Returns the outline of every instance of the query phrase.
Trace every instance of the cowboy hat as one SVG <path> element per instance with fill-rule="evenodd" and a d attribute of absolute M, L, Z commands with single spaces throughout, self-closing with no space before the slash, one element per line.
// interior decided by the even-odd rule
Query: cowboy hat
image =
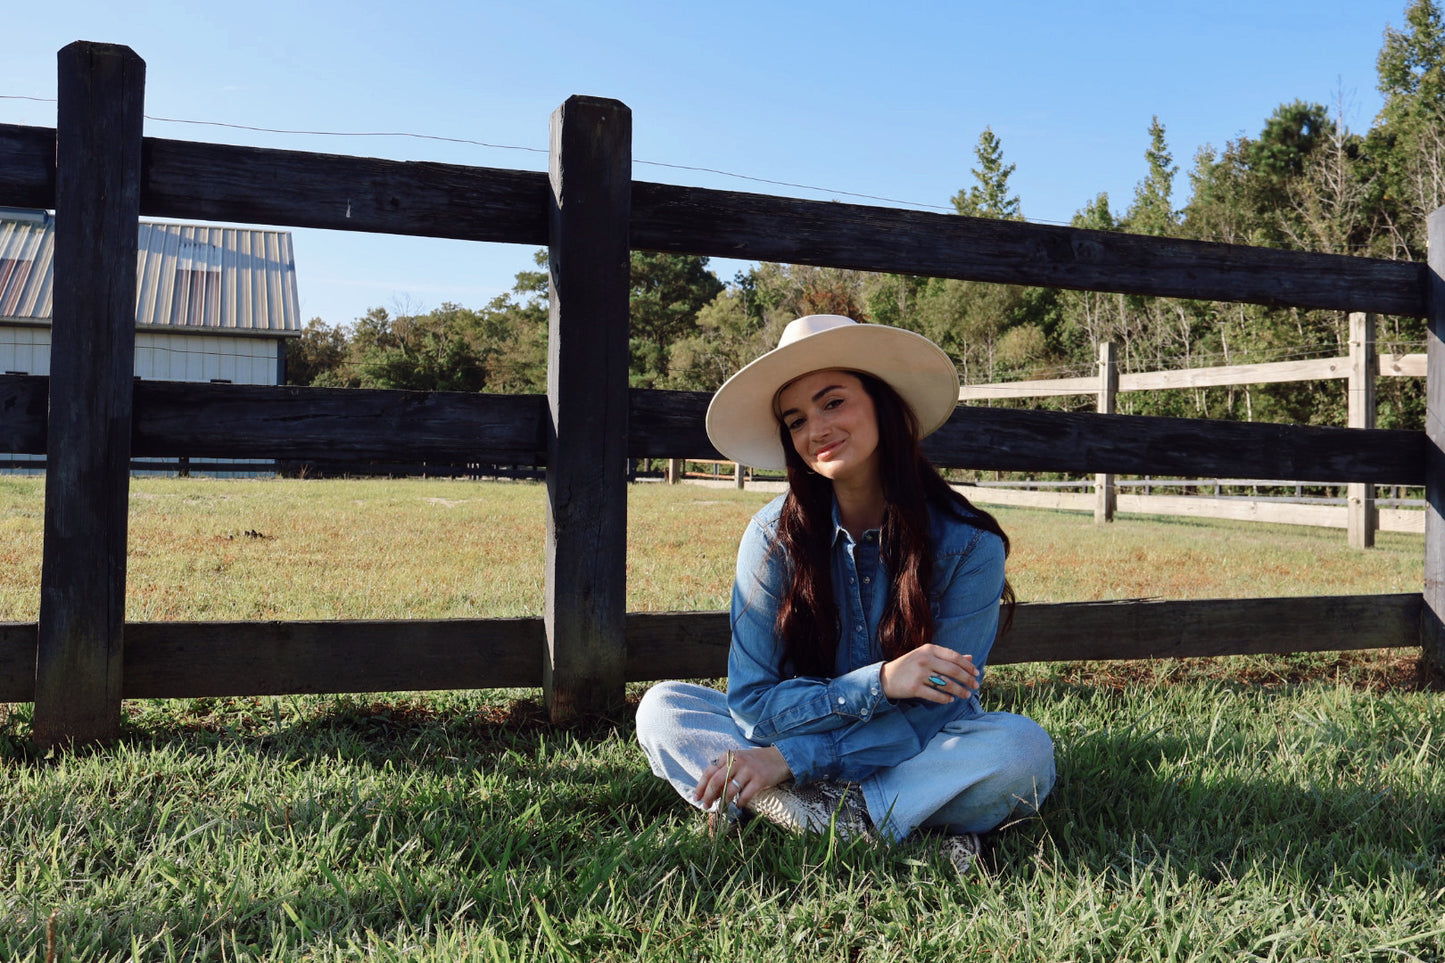
<path fill-rule="evenodd" d="M 740 369 L 714 395 L 706 413 L 706 430 L 713 445 L 730 460 L 758 468 L 781 469 L 786 467 L 775 404 L 778 393 L 789 383 L 815 370 L 841 369 L 869 374 L 889 384 L 914 412 L 923 438 L 946 423 L 958 402 L 958 377 L 954 364 L 945 352 L 922 335 L 896 327 L 861 323 L 840 315 L 810 315 L 793 320 L 783 331 L 777 347 Z"/>

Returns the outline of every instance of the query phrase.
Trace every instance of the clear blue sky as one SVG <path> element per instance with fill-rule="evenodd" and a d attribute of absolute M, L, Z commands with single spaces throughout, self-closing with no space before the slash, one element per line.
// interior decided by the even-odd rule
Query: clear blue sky
<path fill-rule="evenodd" d="M 12 4 L 0 72 L 0 123 L 54 126 L 54 103 L 19 98 L 55 98 L 55 51 L 77 39 L 129 44 L 147 63 L 146 134 L 150 136 L 545 171 L 549 114 L 572 93 L 617 98 L 633 110 L 635 178 L 820 199 L 858 200 L 841 191 L 940 206 L 973 181 L 974 147 L 986 125 L 999 136 L 1026 219 L 1063 223 L 1101 191 L 1122 212 L 1144 174 L 1150 117 L 1159 115 L 1177 166 L 1176 204 L 1187 196 L 1187 173 L 1199 148 L 1254 134 L 1277 105 L 1298 99 L 1343 106 L 1347 126 L 1365 131 L 1381 106 L 1374 65 L 1386 25 L 1402 26 L 1408 0 L 1162 0 L 807 2 L 741 0 L 719 5 L 660 0 L 515 2 L 253 0 L 241 3 L 70 1 Z M 373 306 L 427 310 L 447 300 L 479 308 L 532 265 L 530 247 L 295 230 L 302 315 L 347 324 Z M 403 137 L 302 136 L 173 123 L 159 117 L 305 131 L 412 133 L 533 149 L 513 150 Z M 824 189 L 803 190 L 642 162 L 694 166 Z M 724 281 L 741 265 L 714 262 Z"/>

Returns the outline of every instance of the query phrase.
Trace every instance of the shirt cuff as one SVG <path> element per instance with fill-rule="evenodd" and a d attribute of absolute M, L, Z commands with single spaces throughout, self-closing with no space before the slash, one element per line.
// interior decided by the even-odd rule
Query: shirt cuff
<path fill-rule="evenodd" d="M 833 713 L 850 716 L 865 722 L 880 713 L 896 709 L 895 705 L 884 697 L 881 676 L 882 662 L 877 662 L 851 671 L 835 678 L 828 685 L 830 708 Z"/>
<path fill-rule="evenodd" d="M 817 733 L 790 737 L 778 740 L 773 744 L 782 755 L 792 773 L 793 780 L 800 785 L 831 777 L 837 774 L 841 767 L 833 733 Z"/>

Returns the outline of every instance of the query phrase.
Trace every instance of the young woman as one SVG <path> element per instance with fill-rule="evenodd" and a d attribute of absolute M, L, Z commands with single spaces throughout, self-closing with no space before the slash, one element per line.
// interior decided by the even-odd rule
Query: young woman
<path fill-rule="evenodd" d="M 787 468 L 789 490 L 755 515 L 741 541 L 731 607 L 728 691 L 668 681 L 649 689 L 637 714 L 638 737 L 653 769 L 695 806 L 708 811 L 749 810 L 789 828 L 901 840 L 921 828 L 935 834 L 960 870 L 978 850 L 977 835 L 1038 807 L 1054 780 L 1053 744 L 1037 723 L 1016 714 L 983 711 L 976 693 L 1003 611 L 1011 613 L 1012 597 L 1003 572 L 1009 542 L 994 519 L 954 491 L 920 452 L 919 441 L 947 421 L 957 401 L 957 372 L 945 352 L 917 333 L 817 314 L 788 324 L 777 347 L 740 370 L 715 394 L 707 414 L 708 437 L 725 457 L 756 467 Z"/>

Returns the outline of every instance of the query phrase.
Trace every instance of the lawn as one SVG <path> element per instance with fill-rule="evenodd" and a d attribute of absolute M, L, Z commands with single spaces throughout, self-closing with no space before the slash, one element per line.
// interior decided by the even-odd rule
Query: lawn
<path fill-rule="evenodd" d="M 992 836 L 985 867 L 965 880 L 923 851 L 784 835 L 763 824 L 717 838 L 645 767 L 627 714 L 566 729 L 548 727 L 531 690 L 128 702 L 124 739 L 110 749 L 40 759 L 28 748 L 28 706 L 0 707 L 0 957 L 9 960 L 339 960 L 710 959 L 943 960 L 1442 960 L 1445 952 L 1445 779 L 1441 770 L 1442 697 L 1412 682 L 1410 651 L 1167 664 L 1000 667 L 990 675 L 984 701 L 1036 717 L 1056 737 L 1061 781 L 1040 815 Z M 391 618 L 538 614 L 542 589 L 542 492 L 533 484 L 143 480 L 133 486 L 128 618 Z M 1350 552 L 1340 531 L 1179 520 L 1121 520 L 1101 530 L 1087 516 L 1013 510 L 998 513 L 1015 542 L 1012 573 L 1021 598 L 1032 601 L 1152 596 L 1190 597 L 1419 591 L 1421 537 L 1384 535 L 1371 553 Z M 690 487 L 636 486 L 630 499 L 629 607 L 636 609 L 723 608 L 740 525 L 769 496 Z M 0 619 L 33 620 L 37 609 L 41 486 L 32 479 L 0 479 Z"/>

